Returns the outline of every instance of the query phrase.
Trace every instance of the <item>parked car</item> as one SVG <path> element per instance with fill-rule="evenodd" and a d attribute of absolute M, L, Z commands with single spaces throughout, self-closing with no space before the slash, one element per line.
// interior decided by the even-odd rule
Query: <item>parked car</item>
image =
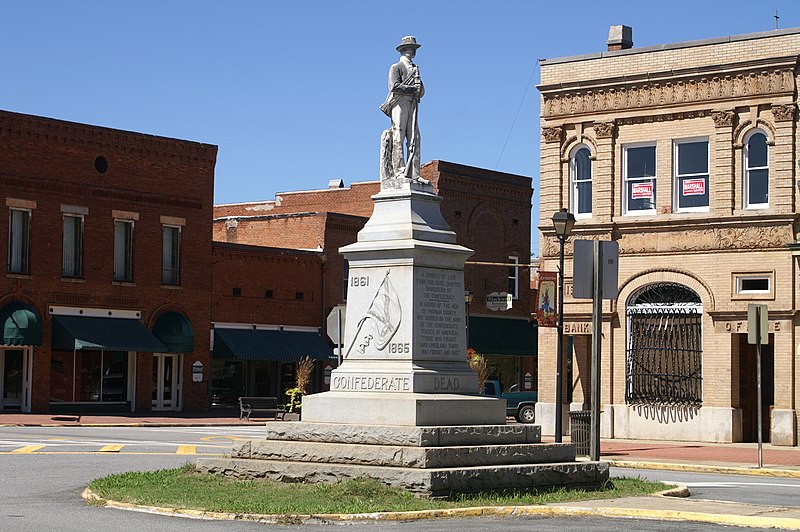
<path fill-rule="evenodd" d="M 518 385 L 512 386 L 509 391 L 503 392 L 500 382 L 496 380 L 485 380 L 482 395 L 505 399 L 506 401 L 506 412 L 508 416 L 513 416 L 519 423 L 531 423 L 535 422 L 535 405 L 539 396 L 536 391 L 526 392 L 517 391 Z"/>

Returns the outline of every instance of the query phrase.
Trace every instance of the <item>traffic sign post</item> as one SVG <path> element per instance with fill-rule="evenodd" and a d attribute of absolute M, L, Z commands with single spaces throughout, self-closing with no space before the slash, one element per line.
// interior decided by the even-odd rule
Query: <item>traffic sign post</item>
<path fill-rule="evenodd" d="M 768 336 L 768 309 L 767 305 L 759 304 L 748 304 L 748 343 L 756 345 L 757 385 L 757 422 L 758 444 L 758 467 L 763 468 L 763 447 L 762 424 L 762 396 L 761 373 L 761 345 L 767 345 L 769 341 Z"/>
<path fill-rule="evenodd" d="M 339 304 L 331 310 L 326 320 L 326 329 L 328 337 L 337 345 L 338 365 L 342 365 L 342 346 L 344 343 L 344 336 L 345 316 L 346 304 Z"/>

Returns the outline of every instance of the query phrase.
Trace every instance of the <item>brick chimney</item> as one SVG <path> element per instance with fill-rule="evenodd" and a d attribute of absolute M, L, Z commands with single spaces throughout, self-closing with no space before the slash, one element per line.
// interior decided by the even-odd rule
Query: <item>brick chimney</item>
<path fill-rule="evenodd" d="M 632 37 L 632 29 L 630 26 L 620 25 L 610 26 L 608 39 L 607 41 L 608 51 L 614 51 L 632 48 L 633 44 Z"/>

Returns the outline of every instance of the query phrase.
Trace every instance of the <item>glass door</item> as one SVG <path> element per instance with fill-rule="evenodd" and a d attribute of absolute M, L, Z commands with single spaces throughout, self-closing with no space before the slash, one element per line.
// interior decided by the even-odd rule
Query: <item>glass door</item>
<path fill-rule="evenodd" d="M 0 410 L 22 410 L 23 404 L 25 397 L 25 380 L 26 358 L 24 349 L 5 349 L 0 351 Z"/>
<path fill-rule="evenodd" d="M 182 355 L 176 354 L 154 354 L 152 372 L 152 380 L 153 384 L 152 393 L 152 410 L 157 411 L 180 410 L 181 406 L 181 387 Z"/>

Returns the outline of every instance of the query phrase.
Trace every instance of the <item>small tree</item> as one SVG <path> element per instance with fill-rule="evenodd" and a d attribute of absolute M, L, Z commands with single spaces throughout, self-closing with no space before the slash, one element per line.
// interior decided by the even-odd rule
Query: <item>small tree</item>
<path fill-rule="evenodd" d="M 303 357 L 296 365 L 296 384 L 294 388 L 287 389 L 285 393 L 289 400 L 287 407 L 288 412 L 300 412 L 302 401 L 302 396 L 308 393 L 308 387 L 311 381 L 314 363 L 309 357 Z"/>
<path fill-rule="evenodd" d="M 469 365 L 476 373 L 478 377 L 479 390 L 483 390 L 484 383 L 488 376 L 488 368 L 485 357 L 476 352 L 472 347 L 467 350 L 467 358 Z"/>

